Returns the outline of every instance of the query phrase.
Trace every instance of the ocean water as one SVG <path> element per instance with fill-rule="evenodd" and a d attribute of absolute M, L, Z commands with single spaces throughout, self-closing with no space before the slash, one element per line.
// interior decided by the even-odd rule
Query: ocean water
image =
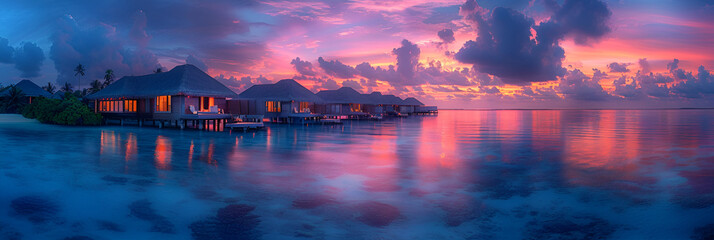
<path fill-rule="evenodd" d="M 0 121 L 0 239 L 60 239 L 83 236 L 93 239 L 684 239 L 711 239 L 714 235 L 714 110 L 615 110 L 443 111 L 439 115 L 374 121 L 347 121 L 344 125 L 324 126 L 269 125 L 265 130 L 245 132 L 214 132 L 129 126 L 65 127 L 18 121 Z"/>

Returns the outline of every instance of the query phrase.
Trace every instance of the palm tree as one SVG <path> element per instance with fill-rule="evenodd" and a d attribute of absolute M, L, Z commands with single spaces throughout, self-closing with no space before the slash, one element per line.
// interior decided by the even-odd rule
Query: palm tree
<path fill-rule="evenodd" d="M 159 73 L 163 72 L 162 68 L 158 67 L 160 68 L 158 68 L 153 72 L 155 73 Z"/>
<path fill-rule="evenodd" d="M 85 74 L 85 70 L 86 70 L 82 64 L 81 63 L 74 69 L 75 73 L 75 76 L 78 76 L 78 82 L 78 87 L 81 87 L 81 83 L 80 80 L 82 75 L 83 77 Z M 81 75 L 79 76 L 77 75 Z"/>
<path fill-rule="evenodd" d="M 42 88 L 51 94 L 55 94 L 54 93 L 56 89 L 56 86 L 54 85 L 50 82 L 48 82 L 48 84 Z"/>
<path fill-rule="evenodd" d="M 61 91 L 66 92 L 64 93 L 70 92 L 71 94 L 72 90 L 72 85 L 68 82 L 67 81 L 61 89 Z"/>
<path fill-rule="evenodd" d="M 20 89 L 13 85 L 11 85 L 8 93 L 4 98 L 2 105 L 5 111 L 9 113 L 15 113 L 19 111 L 25 104 L 26 100 L 25 99 L 25 95 Z"/>
<path fill-rule="evenodd" d="M 89 90 L 90 93 L 95 93 L 102 89 L 103 89 L 104 85 L 99 80 L 95 80 L 91 82 L 91 86 Z"/>
<path fill-rule="evenodd" d="M 105 87 L 109 85 L 113 82 L 114 78 L 114 71 L 111 69 L 109 69 L 105 71 L 104 81 L 104 85 Z"/>

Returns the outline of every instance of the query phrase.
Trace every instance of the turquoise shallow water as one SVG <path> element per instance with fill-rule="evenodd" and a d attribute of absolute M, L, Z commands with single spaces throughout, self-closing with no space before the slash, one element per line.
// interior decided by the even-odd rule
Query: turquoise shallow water
<path fill-rule="evenodd" d="M 671 239 L 705 238 L 714 232 L 714 110 L 540 110 L 536 111 L 441 111 L 438 116 L 414 117 L 373 122 L 348 122 L 339 126 L 302 126 L 272 125 L 262 131 L 241 133 L 111 126 L 101 127 L 66 127 L 17 122 L 0 122 L 0 238 L 47 239 L 84 236 L 96 239 L 231 239 L 235 237 L 253 239 Z"/>

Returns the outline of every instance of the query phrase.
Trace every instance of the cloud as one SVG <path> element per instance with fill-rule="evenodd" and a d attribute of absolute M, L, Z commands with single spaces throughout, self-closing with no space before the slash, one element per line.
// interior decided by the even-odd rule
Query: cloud
<path fill-rule="evenodd" d="M 401 43 L 401 47 L 393 49 L 392 53 L 396 55 L 397 61 L 397 73 L 399 73 L 401 77 L 400 81 L 397 85 L 413 85 L 418 83 L 414 81 L 414 77 L 415 73 L 417 67 L 420 54 L 420 50 L 418 46 L 405 39 Z"/>
<path fill-rule="evenodd" d="M 26 42 L 21 44 L 19 47 L 15 48 L 9 46 L 9 42 L 7 39 L 0 37 L 0 63 L 10 64 L 14 64 L 16 69 L 21 72 L 20 77 L 25 78 L 31 78 L 40 76 L 40 69 L 45 58 L 43 50 L 34 43 Z"/>
<path fill-rule="evenodd" d="M 345 87 L 350 87 L 358 91 L 358 92 L 362 92 L 363 87 L 362 86 L 360 83 L 354 80 L 346 80 L 342 82 L 342 86 Z"/>
<path fill-rule="evenodd" d="M 436 85 L 437 86 L 432 86 L 431 89 L 438 92 L 462 92 L 464 91 L 460 89 L 455 86 L 447 87 Z"/>
<path fill-rule="evenodd" d="M 130 75 L 141 75 L 148 74 L 160 66 L 155 55 L 147 50 L 139 47 L 131 47 L 125 46 L 122 37 L 118 35 L 114 27 L 102 24 L 88 28 L 81 28 L 71 16 L 66 16 L 61 19 L 55 32 L 51 38 L 52 43 L 49 56 L 53 60 L 58 73 L 57 82 L 77 81 L 73 71 L 78 64 L 83 64 L 86 68 L 83 86 L 87 86 L 91 79 L 102 79 L 105 69 L 113 69 L 117 76 Z"/>
<path fill-rule="evenodd" d="M 197 58 L 193 55 L 188 55 L 186 59 L 186 64 L 190 64 L 195 66 L 205 72 L 209 69 L 208 68 L 206 64 L 201 60 Z"/>
<path fill-rule="evenodd" d="M 350 66 L 346 65 L 342 63 L 338 60 L 326 61 L 321 57 L 319 57 L 318 60 L 319 65 L 328 75 L 339 78 L 350 78 L 354 77 L 356 73 L 357 73 L 355 69 Z"/>
<path fill-rule="evenodd" d="M 437 33 L 438 37 L 441 39 L 444 44 L 448 44 L 454 42 L 455 40 L 454 36 L 454 32 L 450 29 L 443 29 Z"/>
<path fill-rule="evenodd" d="M 649 63 L 646 58 L 642 58 L 638 60 L 638 64 L 640 68 L 640 72 L 641 71 L 646 74 L 651 72 L 651 69 Z"/>
<path fill-rule="evenodd" d="M 667 69 L 671 72 L 677 70 L 679 68 L 678 63 L 679 65 L 679 60 L 675 58 L 672 62 L 667 64 Z"/>
<path fill-rule="evenodd" d="M 316 83 L 312 86 L 311 91 L 316 92 L 317 92 L 321 90 L 332 90 L 340 88 L 340 86 L 336 81 L 332 79 L 314 78 L 315 79 L 311 79 Z"/>
<path fill-rule="evenodd" d="M 633 99 L 640 98 L 645 95 L 643 95 L 641 89 L 637 89 L 637 81 L 633 80 L 629 83 L 627 82 L 628 76 L 622 76 L 619 78 L 614 80 L 613 83 L 615 89 L 612 94 L 621 96 L 627 99 Z"/>
<path fill-rule="evenodd" d="M 13 56 L 14 50 L 10 45 L 9 47 L 9 43 L 8 39 L 7 39 L 0 37 L 0 63 L 4 63 L 8 64 L 13 62 Z"/>
<path fill-rule="evenodd" d="M 607 65 L 607 66 L 610 72 L 620 73 L 629 72 L 630 70 L 626 68 L 631 64 L 627 63 L 621 63 L 613 62 Z"/>
<path fill-rule="evenodd" d="M 539 31 L 537 36 L 538 42 L 531 40 L 531 28 L 533 24 L 533 20 L 514 10 L 499 7 L 494 9 L 490 18 L 486 19 L 475 17 L 478 24 L 478 36 L 476 41 L 468 41 L 454 56 L 460 62 L 472 64 L 478 71 L 501 77 L 506 83 L 515 84 L 521 84 L 529 82 L 549 81 L 563 75 L 565 70 L 561 66 L 561 62 L 564 57 L 564 50 L 557 45 L 557 38 L 547 37 L 548 33 L 542 30 Z"/>
<path fill-rule="evenodd" d="M 479 89 L 479 93 L 492 94 L 499 94 L 501 93 L 499 89 L 496 87 L 483 87 Z"/>
<path fill-rule="evenodd" d="M 151 40 L 151 36 L 148 35 L 146 31 L 147 23 L 147 19 L 146 15 L 143 11 L 139 10 L 140 11 L 136 12 L 133 18 L 134 20 L 132 27 L 129 33 L 130 38 L 141 48 L 146 48 Z"/>
<path fill-rule="evenodd" d="M 569 99 L 584 101 L 602 101 L 607 100 L 611 96 L 606 92 L 604 91 L 602 87 L 598 82 L 599 78 L 603 76 L 601 71 L 595 70 L 596 73 L 593 78 L 588 77 L 578 69 L 574 69 L 567 74 L 560 82 L 557 89 Z"/>
<path fill-rule="evenodd" d="M 705 96 L 710 96 L 714 94 L 714 79 L 711 74 L 704 66 L 700 66 L 697 70 L 697 75 L 693 75 L 691 72 L 686 74 L 687 78 L 686 81 L 679 82 L 679 83 L 673 86 L 671 90 L 676 94 L 688 98 L 701 98 Z"/>
<path fill-rule="evenodd" d="M 611 31 L 608 22 L 612 14 L 605 2 L 598 0 L 566 0 L 563 5 L 558 8 L 552 18 L 555 22 L 561 26 L 561 30 L 567 35 L 573 36 L 576 43 L 581 44 L 586 44 L 590 40 L 596 40 L 602 37 Z"/>
<path fill-rule="evenodd" d="M 303 61 L 298 57 L 289 62 L 293 65 L 297 72 L 303 75 L 308 76 L 314 76 L 317 74 L 312 64 L 308 61 Z"/>
<path fill-rule="evenodd" d="M 222 74 L 214 77 L 214 78 L 228 87 L 234 91 L 234 92 L 239 93 L 254 85 L 259 84 L 266 84 L 273 83 L 261 75 L 257 78 L 253 78 L 250 76 L 241 77 L 240 80 L 233 76 L 227 77 Z"/>
<path fill-rule="evenodd" d="M 583 44 L 592 39 L 598 39 L 610 31 L 607 23 L 611 14 L 606 5 L 598 0 L 588 0 L 582 1 L 566 0 L 563 6 L 557 6 L 554 14 L 549 20 L 536 25 L 534 20 L 517 11 L 507 8 L 497 7 L 492 10 L 490 16 L 473 1 L 468 1 L 461 7 L 461 12 L 478 27 L 478 38 L 474 41 L 470 40 L 455 54 L 455 58 L 462 63 L 473 64 L 478 71 L 501 77 L 504 82 L 511 84 L 526 84 L 530 82 L 538 82 L 555 80 L 567 73 L 562 66 L 562 61 L 565 57 L 563 48 L 559 46 L 559 41 L 567 36 L 573 36 L 577 43 Z M 535 29 L 535 38 L 530 30 Z"/>
<path fill-rule="evenodd" d="M 16 49 L 13 57 L 16 69 L 20 70 L 21 74 L 20 77 L 27 78 L 31 78 L 40 76 L 40 68 L 45 58 L 45 55 L 40 47 L 33 43 L 26 42 Z"/>
<path fill-rule="evenodd" d="M 561 100 L 561 98 L 553 87 L 542 87 L 533 89 L 529 86 L 524 86 L 513 96 L 519 99 L 532 101 L 535 100 L 540 101 L 544 101 Z"/>

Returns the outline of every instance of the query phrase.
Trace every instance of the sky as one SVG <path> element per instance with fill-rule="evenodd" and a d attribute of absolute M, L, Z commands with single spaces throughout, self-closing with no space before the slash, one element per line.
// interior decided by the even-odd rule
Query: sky
<path fill-rule="evenodd" d="M 667 108 L 714 107 L 714 0 L 513 0 L 509 1 L 439 0 L 384 1 L 372 0 L 332 1 L 214 1 L 164 0 L 52 1 L 4 0 L 0 15 L 0 82 L 4 86 L 29 78 L 39 85 L 69 83 L 86 87 L 91 80 L 103 78 L 106 69 L 113 69 L 116 77 L 151 74 L 157 67 L 166 70 L 185 63 L 196 65 L 238 93 L 255 84 L 265 84 L 288 78 L 294 79 L 313 91 L 349 86 L 363 93 L 377 91 L 402 97 L 415 97 L 427 104 L 447 108 L 479 109 L 534 108 Z M 80 62 L 87 70 L 85 76 L 78 79 L 73 70 Z"/>

